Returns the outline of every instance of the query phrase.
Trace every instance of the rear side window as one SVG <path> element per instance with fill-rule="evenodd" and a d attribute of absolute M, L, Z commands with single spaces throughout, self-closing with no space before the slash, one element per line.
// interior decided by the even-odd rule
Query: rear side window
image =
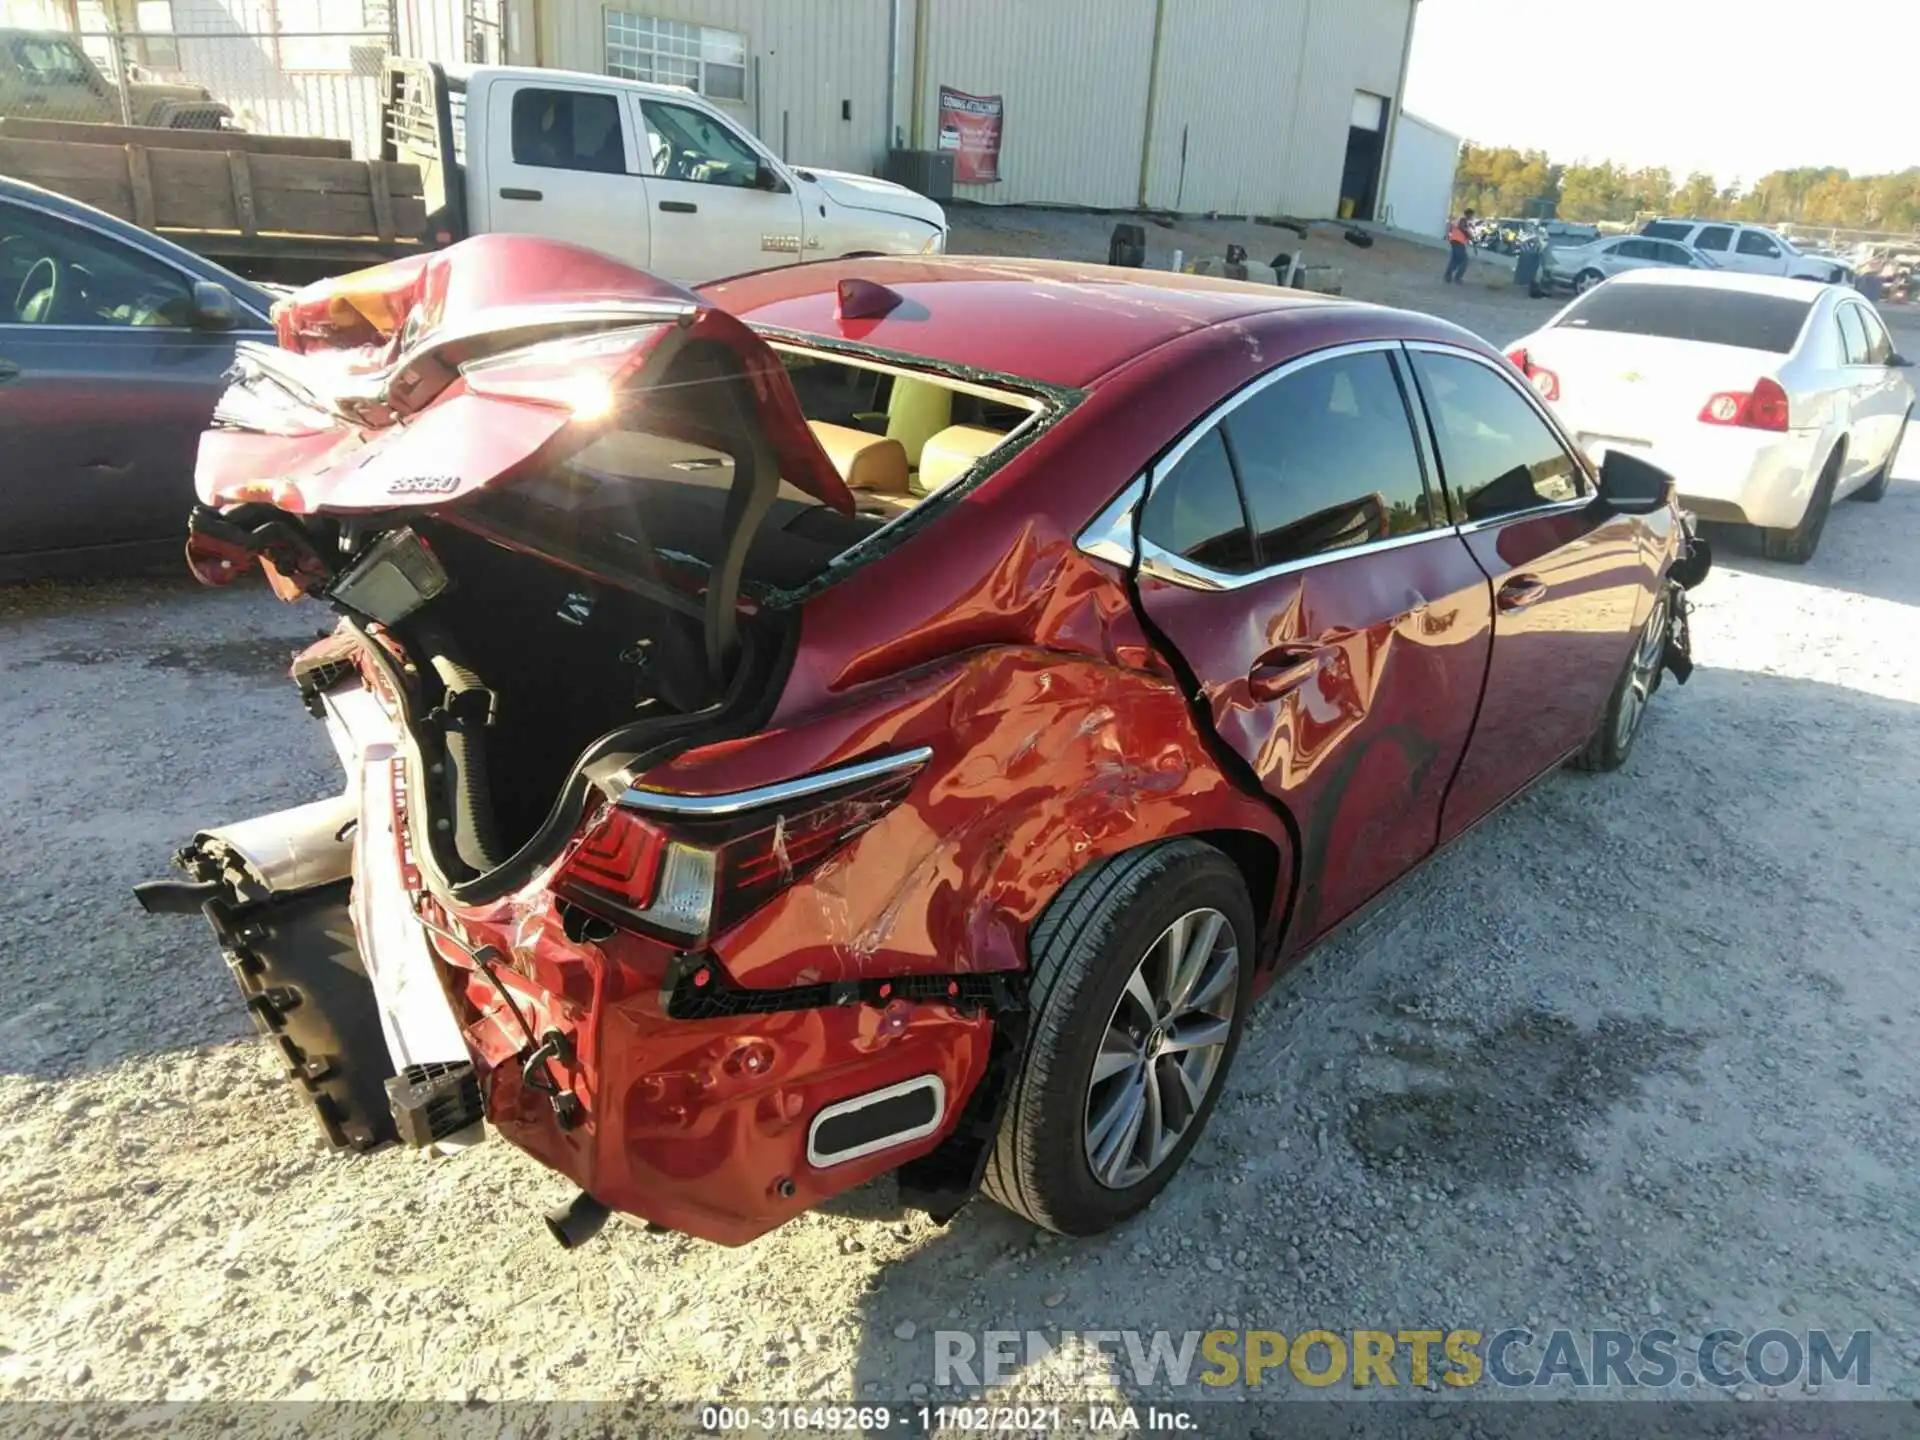
<path fill-rule="evenodd" d="M 1387 352 L 1370 351 L 1335 357 L 1303 368 L 1260 391 L 1227 416 L 1223 426 L 1244 490 L 1263 567 L 1291 562 L 1429 528 L 1432 522 L 1421 467 L 1399 382 Z"/>
<path fill-rule="evenodd" d="M 1621 242 L 1613 252 L 1621 257 L 1648 260 L 1656 258 L 1659 247 L 1652 241 L 1644 239 L 1630 239 Z"/>
<path fill-rule="evenodd" d="M 1678 240 L 1685 240 L 1693 227 L 1688 224 L 1680 222 L 1653 222 L 1644 226 L 1641 233 L 1646 236 L 1663 239 Z"/>
<path fill-rule="evenodd" d="M 1808 317 L 1811 301 L 1704 286 L 1620 284 L 1595 288 L 1569 308 L 1557 324 L 1573 328 L 1695 341 L 1784 354 L 1791 351 Z"/>
<path fill-rule="evenodd" d="M 1463 522 L 1481 521 L 1580 498 L 1586 490 L 1576 462 L 1516 386 L 1489 367 L 1466 358 L 1415 351 L 1414 365 L 1435 433 L 1443 475 Z"/>
<path fill-rule="evenodd" d="M 1845 305 L 1838 307 L 1837 318 L 1843 341 L 1844 362 L 1849 365 L 1862 365 L 1868 363 L 1868 344 L 1866 332 L 1856 306 Z"/>
<path fill-rule="evenodd" d="M 1777 258 L 1781 253 L 1779 247 L 1767 236 L 1757 231 L 1748 230 L 1740 233 L 1737 244 L 1737 250 L 1739 254 L 1771 258 Z"/>
<path fill-rule="evenodd" d="M 1732 227 L 1722 226 L 1709 226 L 1702 229 L 1694 244 L 1694 248 L 1707 251 L 1723 252 L 1728 249 L 1732 235 Z"/>
<path fill-rule="evenodd" d="M 1141 520 L 1141 536 L 1159 548 L 1215 570 L 1238 574 L 1254 568 L 1254 552 L 1224 440 L 1216 427 L 1203 434 L 1169 473 L 1157 480 Z"/>
<path fill-rule="evenodd" d="M 1889 334 L 1877 315 L 1870 308 L 1856 305 L 1847 307 L 1854 310 L 1865 331 L 1867 344 L 1867 363 L 1884 366 L 1890 361 L 1894 352 Z"/>
<path fill-rule="evenodd" d="M 626 173 L 625 151 L 617 98 L 608 94 L 544 88 L 525 88 L 514 94 L 512 106 L 512 155 L 515 163 L 534 167 L 616 174 Z"/>

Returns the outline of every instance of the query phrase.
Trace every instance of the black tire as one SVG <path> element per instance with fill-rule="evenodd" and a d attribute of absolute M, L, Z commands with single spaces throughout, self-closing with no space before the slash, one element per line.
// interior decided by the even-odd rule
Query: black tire
<path fill-rule="evenodd" d="M 1032 1024 L 1026 1053 L 983 1179 L 983 1192 L 1006 1208 L 1057 1234 L 1089 1235 L 1107 1230 L 1145 1207 L 1171 1179 L 1203 1132 L 1229 1076 L 1250 1002 L 1257 929 L 1244 878 L 1227 856 L 1202 842 L 1181 838 L 1119 855 L 1074 878 L 1049 905 L 1030 936 Z M 1111 1189 L 1096 1178 L 1087 1154 L 1087 1111 L 1095 1057 L 1134 968 L 1175 920 L 1202 906 L 1218 910 L 1232 925 L 1239 955 L 1238 985 L 1228 1040 L 1211 1084 L 1182 1136 L 1156 1168 L 1125 1189 Z"/>
<path fill-rule="evenodd" d="M 1800 522 L 1792 528 L 1761 528 L 1763 553 L 1767 559 L 1793 564 L 1804 564 L 1811 560 L 1816 551 L 1830 513 L 1839 470 L 1844 456 L 1844 446 L 1836 447 L 1823 470 Z"/>
<path fill-rule="evenodd" d="M 1596 729 L 1584 749 L 1568 761 L 1572 768 L 1590 772 L 1605 772 L 1619 769 L 1628 759 L 1647 708 L 1660 685 L 1671 607 L 1670 595 L 1665 588 L 1636 638 Z M 1642 687 L 1640 701 L 1623 723 L 1623 713 L 1632 702 L 1636 679 Z"/>
<path fill-rule="evenodd" d="M 1888 492 L 1891 477 L 1907 427 L 1912 418 L 1912 407 L 1903 417 L 1894 445 L 1883 464 L 1867 485 L 1851 493 L 1849 499 L 1869 503 L 1876 503 L 1882 500 Z"/>
<path fill-rule="evenodd" d="M 1599 271 L 1595 269 L 1587 269 L 1579 273 L 1574 279 L 1573 286 L 1576 295 L 1584 294 L 1598 284 L 1603 283 L 1606 277 Z"/>

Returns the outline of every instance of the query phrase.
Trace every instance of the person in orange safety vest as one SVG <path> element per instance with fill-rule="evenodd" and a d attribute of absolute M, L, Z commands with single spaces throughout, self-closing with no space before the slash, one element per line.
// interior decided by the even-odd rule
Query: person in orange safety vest
<path fill-rule="evenodd" d="M 1473 210 L 1469 208 L 1463 211 L 1460 217 L 1450 222 L 1446 236 L 1450 247 L 1450 256 L 1443 279 L 1449 283 L 1463 283 L 1468 264 L 1471 239 L 1470 226 L 1475 217 Z"/>

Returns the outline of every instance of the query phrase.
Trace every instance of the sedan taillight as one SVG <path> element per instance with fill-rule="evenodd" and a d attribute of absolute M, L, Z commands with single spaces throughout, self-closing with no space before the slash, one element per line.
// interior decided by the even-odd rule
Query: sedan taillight
<path fill-rule="evenodd" d="M 1560 387 L 1557 373 L 1551 370 L 1533 363 L 1526 349 L 1517 348 L 1507 353 L 1507 358 L 1519 369 L 1542 399 L 1551 402 L 1560 400 Z"/>
<path fill-rule="evenodd" d="M 1717 392 L 1707 402 L 1697 418 L 1703 423 L 1782 432 L 1789 428 L 1789 402 L 1785 390 L 1772 378 L 1761 378 L 1750 391 Z"/>
<path fill-rule="evenodd" d="M 756 805 L 735 815 L 649 814 L 617 803 L 608 810 L 563 864 L 553 883 L 554 895 L 612 923 L 683 946 L 698 943 L 731 927 L 810 873 L 907 796 L 921 764 L 893 767 L 877 777 L 790 801 Z"/>

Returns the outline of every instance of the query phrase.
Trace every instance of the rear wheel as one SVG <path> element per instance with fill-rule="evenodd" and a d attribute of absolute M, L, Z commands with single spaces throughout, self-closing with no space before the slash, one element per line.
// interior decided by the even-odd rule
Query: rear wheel
<path fill-rule="evenodd" d="M 1580 272 L 1576 278 L 1574 284 L 1575 293 L 1583 295 L 1603 281 L 1605 277 L 1598 270 L 1588 269 Z"/>
<path fill-rule="evenodd" d="M 1246 886 L 1237 868 L 1221 852 L 1194 840 L 1176 840 L 1116 857 L 1070 882 L 1034 928 L 1031 946 L 1033 1020 L 1028 1049 L 982 1184 L 990 1198 L 1041 1226 L 1066 1234 L 1098 1234 L 1140 1210 L 1165 1186 L 1196 1143 L 1214 1108 L 1240 1038 L 1250 1000 L 1255 926 Z"/>
<path fill-rule="evenodd" d="M 1574 768 L 1597 772 L 1616 770 L 1624 764 L 1630 753 L 1648 702 L 1658 689 L 1662 675 L 1671 611 L 1670 593 L 1664 588 L 1639 636 L 1597 728 L 1584 750 L 1571 761 Z"/>
<path fill-rule="evenodd" d="M 1892 448 L 1883 464 L 1867 485 L 1853 492 L 1848 498 L 1871 503 L 1881 501 L 1888 491 L 1890 480 L 1907 427 L 1912 418 L 1911 406 L 1903 417 Z"/>
<path fill-rule="evenodd" d="M 1806 564 L 1816 551 L 1830 512 L 1843 452 L 1837 448 L 1828 460 L 1799 524 L 1790 528 L 1763 528 L 1761 533 L 1765 558 L 1793 564 Z"/>

